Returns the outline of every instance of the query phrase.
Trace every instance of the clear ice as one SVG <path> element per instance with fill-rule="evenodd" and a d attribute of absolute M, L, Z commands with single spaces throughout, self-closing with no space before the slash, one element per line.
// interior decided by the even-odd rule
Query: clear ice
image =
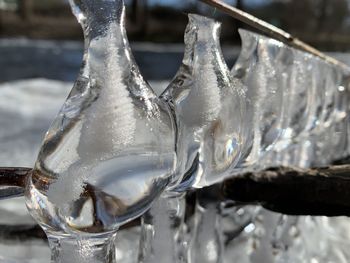
<path fill-rule="evenodd" d="M 124 23 L 125 10 L 123 0 L 96 1 L 92 0 L 70 0 L 71 6 L 84 31 L 85 39 L 85 49 L 84 62 L 80 74 L 70 95 L 46 135 L 33 172 L 27 183 L 26 192 L 27 207 L 32 215 L 48 234 L 51 246 L 58 249 L 62 262 L 70 262 L 64 255 L 63 245 L 73 243 L 81 250 L 80 244 L 89 245 L 89 236 L 94 237 L 101 235 L 106 242 L 119 226 L 143 214 L 164 189 L 173 173 L 176 159 L 175 151 L 175 133 L 174 124 L 170 110 L 166 104 L 159 99 L 142 77 L 135 63 L 127 40 Z M 96 256 L 90 258 L 99 262 Z M 74 243 L 77 239 L 78 245 Z"/>
<path fill-rule="evenodd" d="M 250 71 L 258 64 L 270 64 L 262 68 L 267 69 L 272 66 L 278 73 L 274 81 L 280 81 L 279 86 L 283 91 L 282 119 L 279 119 L 279 126 L 281 130 L 268 147 L 262 147 L 263 143 L 258 143 L 257 150 L 252 147 L 248 160 L 243 160 L 243 164 L 248 161 L 251 156 L 256 156 L 255 160 L 259 160 L 258 169 L 265 167 L 282 165 L 304 167 L 327 165 L 336 160 L 349 154 L 347 147 L 346 130 L 349 125 L 348 116 L 349 82 L 348 78 L 349 72 L 320 60 L 315 57 L 288 47 L 277 41 L 246 31 L 241 31 L 243 42 L 242 53 L 233 70 L 234 77 L 241 78 L 249 93 L 250 89 L 263 91 L 261 96 L 267 96 L 262 87 L 267 82 L 249 82 L 250 78 L 259 78 L 255 71 Z M 225 233 L 226 245 L 226 259 L 234 258 L 241 262 L 253 263 L 284 262 L 346 262 L 347 251 L 333 241 L 330 233 L 343 231 L 337 222 L 344 222 L 342 218 L 310 217 L 296 217 L 277 214 L 261 209 L 256 213 L 243 206 L 239 212 L 233 211 L 230 216 L 235 222 L 240 214 L 247 214 L 250 221 L 241 223 L 241 232 L 233 239 L 226 239 L 230 236 Z M 251 114 L 248 118 L 264 122 L 268 119 L 259 117 L 265 110 L 264 106 L 257 99 L 252 106 L 248 103 L 248 107 L 255 107 L 260 110 L 256 113 Z M 259 131 L 260 124 L 255 124 L 254 137 L 258 134 L 257 139 L 263 138 L 264 129 Z M 265 57 L 259 55 L 259 48 L 268 52 Z M 264 74 L 263 79 L 270 75 Z M 247 95 L 248 99 L 255 97 Z"/>
<path fill-rule="evenodd" d="M 240 156 L 243 132 L 244 94 L 241 83 L 237 80 L 232 78 L 222 55 L 219 36 L 220 32 L 220 24 L 211 19 L 197 15 L 190 14 L 185 36 L 185 52 L 182 64 L 172 82 L 161 96 L 171 107 L 175 115 L 177 127 L 177 151 L 178 163 L 171 185 L 143 218 L 142 234 L 140 246 L 140 262 L 147 262 L 164 261 L 165 257 L 170 262 L 199 262 L 202 260 L 191 254 L 192 249 L 186 243 L 184 216 L 184 197 L 181 193 L 193 187 L 200 188 L 218 182 L 227 171 L 236 164 Z M 192 240 L 192 244 L 202 243 L 206 247 L 206 240 L 201 238 L 202 226 L 208 226 L 207 217 L 203 216 L 204 222 L 197 220 L 193 231 L 197 233 Z M 219 251 L 222 247 L 219 242 L 212 247 Z M 216 210 L 209 209 L 210 213 L 216 214 Z M 199 209 L 195 217 L 201 217 Z M 168 207 L 173 203 L 177 203 L 179 205 Z M 167 247 L 172 249 L 173 253 L 169 253 Z M 164 236 L 167 232 L 171 237 Z M 162 220 L 156 220 L 159 216 Z M 199 252 L 198 256 L 203 253 Z"/>
<path fill-rule="evenodd" d="M 194 263 L 222 263 L 224 259 L 224 244 L 220 213 L 220 202 L 218 201 L 219 189 L 215 188 L 211 189 L 198 189 L 193 220 L 190 233 L 191 236 L 188 251 L 189 262 Z"/>
<path fill-rule="evenodd" d="M 185 34 L 185 52 L 181 67 L 171 83 L 161 97 L 168 102 L 175 114 L 177 123 L 177 147 L 178 163 L 175 175 L 178 179 L 174 181 L 175 187 L 185 189 L 191 187 L 199 188 L 210 185 L 221 180 L 224 174 L 236 165 L 240 157 L 242 144 L 244 116 L 244 92 L 241 83 L 232 77 L 222 55 L 219 36 L 220 32 L 220 24 L 208 18 L 195 15 L 189 15 L 189 21 Z M 180 184 L 178 187 L 175 183 Z"/>
<path fill-rule="evenodd" d="M 161 195 L 159 199 L 155 201 L 150 209 L 142 218 L 142 223 L 138 262 L 143 263 L 163 262 L 172 263 L 188 263 L 187 255 L 185 214 L 186 208 L 186 202 L 185 193 L 181 193 L 183 194 L 170 196 L 166 194 Z"/>
<path fill-rule="evenodd" d="M 282 126 L 286 111 L 285 105 L 288 104 L 287 96 L 284 85 L 285 77 L 280 70 L 287 67 L 292 61 L 286 56 L 284 47 L 282 48 L 281 43 L 269 38 L 264 38 L 245 30 L 239 30 L 242 40 L 242 50 L 238 59 L 232 71 L 233 76 L 243 82 L 245 92 L 247 112 L 245 116 L 246 130 L 243 154 L 239 165 L 235 168 L 239 172 L 246 167 L 250 169 L 261 165 L 260 160 L 264 155 L 275 143 L 280 137 L 283 131 Z"/>

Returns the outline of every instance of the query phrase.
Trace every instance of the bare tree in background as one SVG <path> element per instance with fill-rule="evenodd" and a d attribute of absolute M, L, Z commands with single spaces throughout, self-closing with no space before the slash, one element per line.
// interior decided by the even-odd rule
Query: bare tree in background
<path fill-rule="evenodd" d="M 141 1 L 141 5 L 140 20 L 139 20 L 141 24 L 140 31 L 141 29 L 141 34 L 145 35 L 147 34 L 148 24 L 149 15 L 148 0 L 139 0 Z"/>
<path fill-rule="evenodd" d="M 315 10 L 317 10 L 316 16 L 317 22 L 317 30 L 331 32 L 338 29 L 342 27 L 345 20 L 349 13 L 347 0 L 331 0 L 333 1 L 325 0 L 320 0 L 322 1 L 317 1 L 315 6 Z"/>
<path fill-rule="evenodd" d="M 244 10 L 244 0 L 237 0 L 236 3 L 236 7 L 241 10 Z"/>
<path fill-rule="evenodd" d="M 131 20 L 135 25 L 136 23 L 137 27 L 140 32 L 140 34 L 146 34 L 147 29 L 148 25 L 148 11 L 149 13 L 148 6 L 148 1 L 146 0 L 132 0 L 131 3 Z"/>
<path fill-rule="evenodd" d="M 293 30 L 308 32 L 314 32 L 315 30 L 318 32 L 329 32 L 338 31 L 342 26 L 349 13 L 347 0 L 302 0 L 304 1 L 297 0 L 293 0 L 286 4 L 285 15 L 284 15 L 286 24 L 288 29 Z"/>
<path fill-rule="evenodd" d="M 3 28 L 3 20 L 2 22 L 3 18 L 3 16 L 2 12 L 3 12 L 0 8 L 0 34 L 2 32 Z"/>
<path fill-rule="evenodd" d="M 139 5 L 139 1 L 137 0 L 132 0 L 131 5 L 131 21 L 134 23 L 138 22 L 137 21 L 138 9 Z"/>
<path fill-rule="evenodd" d="M 30 20 L 32 12 L 33 2 L 32 0 L 19 0 L 19 14 L 23 20 L 28 21 Z"/>

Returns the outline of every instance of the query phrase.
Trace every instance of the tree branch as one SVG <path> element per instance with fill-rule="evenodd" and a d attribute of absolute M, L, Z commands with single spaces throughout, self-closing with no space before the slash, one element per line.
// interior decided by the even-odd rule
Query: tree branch
<path fill-rule="evenodd" d="M 5 199 L 12 198 L 18 196 L 22 196 L 24 192 L 25 182 L 26 179 L 33 169 L 29 168 L 0 168 L 0 200 Z"/>
<path fill-rule="evenodd" d="M 350 165 L 325 167 L 307 170 L 303 170 L 295 168 L 272 168 L 262 172 L 256 173 L 249 173 L 237 176 L 227 180 L 223 184 L 222 191 L 225 198 L 240 202 L 259 204 L 270 210 L 285 214 L 294 215 L 312 215 L 335 216 L 350 216 Z"/>
<path fill-rule="evenodd" d="M 0 168 L 0 187 L 17 187 L 24 188 L 25 186 L 25 181 L 27 177 L 31 172 L 33 168 L 12 168 L 7 167 L 9 168 L 4 167 L 6 168 Z"/>

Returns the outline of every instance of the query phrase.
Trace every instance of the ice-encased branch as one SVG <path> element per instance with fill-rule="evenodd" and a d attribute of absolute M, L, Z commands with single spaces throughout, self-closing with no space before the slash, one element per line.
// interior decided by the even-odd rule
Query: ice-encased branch
<path fill-rule="evenodd" d="M 285 214 L 296 215 L 350 216 L 350 164 L 346 164 L 306 170 L 282 167 L 269 169 L 264 171 L 233 176 L 222 183 L 222 196 L 227 199 L 250 204 L 259 204 L 270 210 Z M 24 187 L 24 183 L 26 178 L 31 171 L 31 168 L 0 168 L 0 188 L 6 186 Z M 338 163 L 348 163 L 349 158 L 342 160 Z"/>
<path fill-rule="evenodd" d="M 284 214 L 297 215 L 347 216 L 350 216 L 350 160 L 349 157 L 337 162 L 347 164 L 314 169 L 304 170 L 296 168 L 271 168 L 265 171 L 244 174 L 232 177 L 223 182 L 221 186 L 221 196 L 225 199 L 237 201 L 239 205 L 245 204 L 254 204 L 261 205 L 270 210 Z M 0 196 L 3 196 L 4 187 L 8 187 L 15 186 L 23 192 L 26 178 L 31 172 L 32 168 L 0 168 Z M 33 239 L 45 239 L 45 234 L 39 226 L 24 225 L 19 227 L 13 228 L 6 226 L 0 227 L 0 239 L 17 238 L 21 237 L 21 240 Z M 126 229 L 140 224 L 139 218 L 125 225 L 121 228 Z M 212 187 L 218 187 L 218 185 Z"/>
<path fill-rule="evenodd" d="M 350 67 L 342 62 L 334 58 L 329 56 L 313 47 L 305 43 L 297 38 L 277 27 L 248 13 L 234 7 L 219 0 L 198 0 L 212 6 L 236 19 L 247 25 L 248 25 L 264 33 L 270 37 L 274 38 L 290 46 L 302 51 L 309 53 L 341 68 L 346 72 L 350 72 Z"/>

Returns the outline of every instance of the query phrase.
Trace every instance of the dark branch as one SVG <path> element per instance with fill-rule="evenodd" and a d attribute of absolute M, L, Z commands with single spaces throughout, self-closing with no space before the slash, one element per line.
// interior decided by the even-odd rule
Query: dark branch
<path fill-rule="evenodd" d="M 0 187 L 17 187 L 24 188 L 25 186 L 25 181 L 27 177 L 31 172 L 33 168 L 19 168 L 15 167 L 17 168 L 0 168 Z"/>
<path fill-rule="evenodd" d="M 0 200 L 5 199 L 12 198 L 18 196 L 22 196 L 24 192 L 25 182 L 26 179 L 32 170 L 31 168 L 0 168 Z"/>
<path fill-rule="evenodd" d="M 350 216 L 350 165 L 326 167 L 308 170 L 304 170 L 289 168 L 274 168 L 258 173 L 250 173 L 233 177 L 223 183 L 223 194 L 225 198 L 240 202 L 249 203 L 257 203 L 268 209 L 285 214 L 296 215 L 313 215 L 336 216 Z"/>
<path fill-rule="evenodd" d="M 47 239 L 45 233 L 39 225 L 5 225 L 1 224 L 0 227 L 0 240 L 6 240 L 7 243 L 11 243 L 11 241 L 15 243 L 19 240 L 23 242 L 28 240 L 37 239 L 45 240 Z"/>

